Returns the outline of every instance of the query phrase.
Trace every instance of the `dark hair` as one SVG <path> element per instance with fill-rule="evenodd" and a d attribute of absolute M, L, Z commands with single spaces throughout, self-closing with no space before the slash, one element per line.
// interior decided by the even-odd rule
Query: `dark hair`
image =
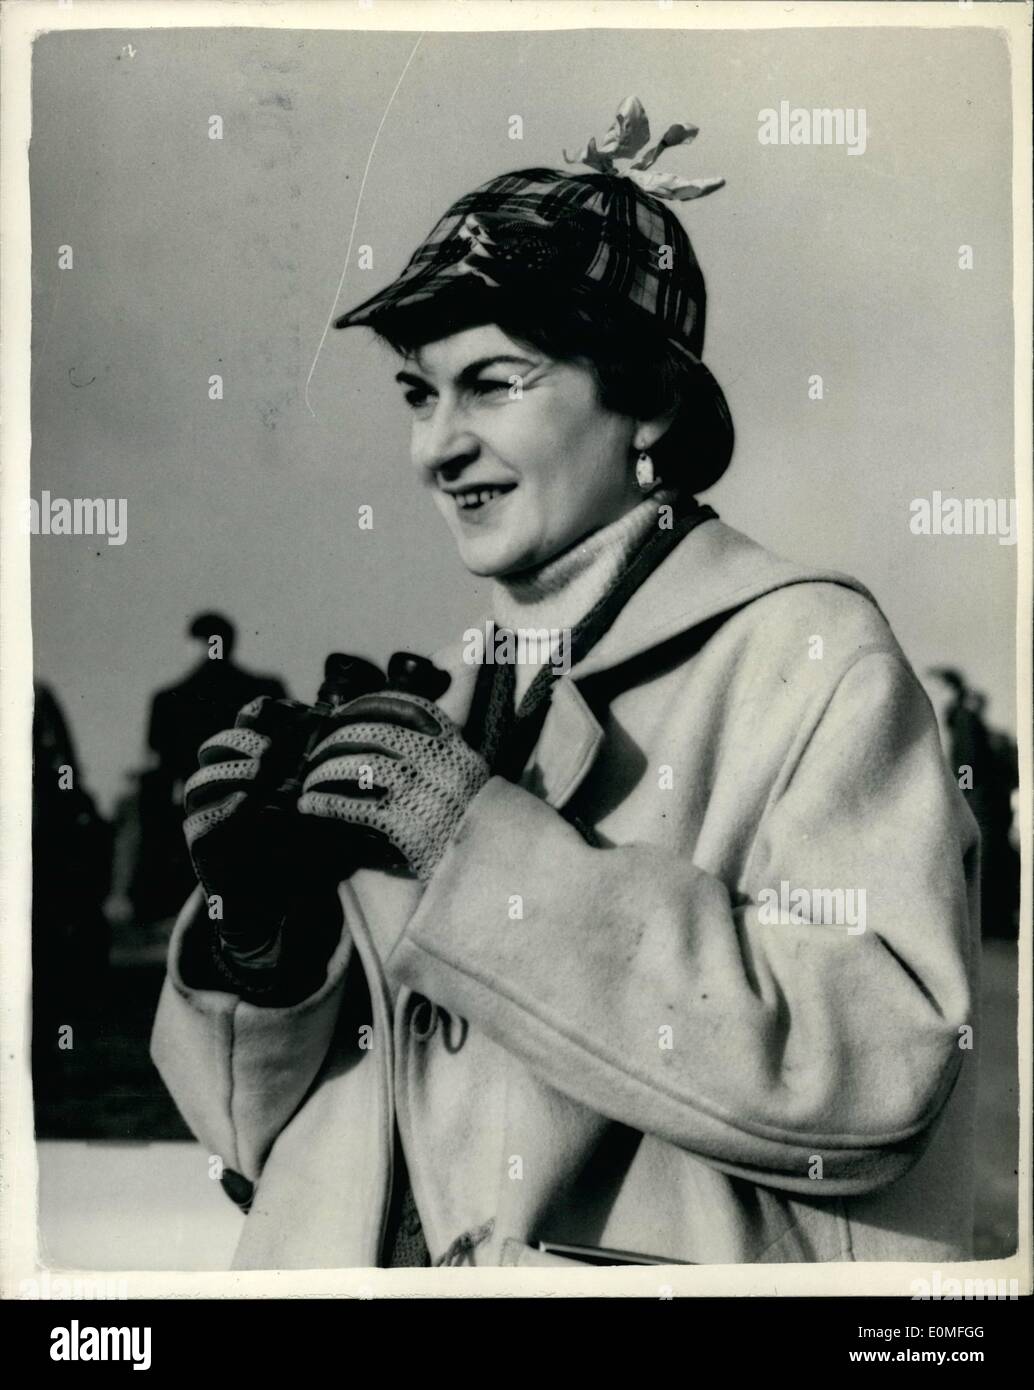
<path fill-rule="evenodd" d="M 189 635 L 206 641 L 215 636 L 222 638 L 224 654 L 228 656 L 233 648 L 236 634 L 234 624 L 222 614 L 211 611 L 205 611 L 195 616 L 190 623 L 188 629 Z"/>
<path fill-rule="evenodd" d="M 652 419 L 677 406 L 677 412 L 665 435 L 649 450 L 663 483 L 690 494 L 711 485 L 724 470 L 731 454 L 732 428 L 723 399 L 716 410 L 713 379 L 676 350 L 645 314 L 609 305 L 598 296 L 580 298 L 558 292 L 556 297 L 484 287 L 464 278 L 450 293 L 394 310 L 371 323 L 376 333 L 398 353 L 408 356 L 430 342 L 489 322 L 498 325 L 507 335 L 560 361 L 586 361 L 596 378 L 600 403 L 607 409 L 638 419 Z"/>

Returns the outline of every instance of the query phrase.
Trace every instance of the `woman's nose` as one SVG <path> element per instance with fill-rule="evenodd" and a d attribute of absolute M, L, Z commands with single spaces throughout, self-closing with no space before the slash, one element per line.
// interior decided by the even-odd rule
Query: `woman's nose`
<path fill-rule="evenodd" d="M 448 478 L 459 472 L 464 465 L 476 459 L 480 451 L 480 443 L 460 407 L 438 400 L 429 418 L 415 423 L 412 440 L 412 460 L 419 470 L 431 478 L 441 475 Z"/>

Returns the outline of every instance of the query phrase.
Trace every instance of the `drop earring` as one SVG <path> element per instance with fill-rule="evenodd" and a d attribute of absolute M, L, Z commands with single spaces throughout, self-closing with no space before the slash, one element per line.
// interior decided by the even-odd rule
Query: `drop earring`
<path fill-rule="evenodd" d="M 653 461 L 648 452 L 642 451 L 639 455 L 635 468 L 635 476 L 637 485 L 644 494 L 651 492 L 656 486 L 656 480 Z"/>

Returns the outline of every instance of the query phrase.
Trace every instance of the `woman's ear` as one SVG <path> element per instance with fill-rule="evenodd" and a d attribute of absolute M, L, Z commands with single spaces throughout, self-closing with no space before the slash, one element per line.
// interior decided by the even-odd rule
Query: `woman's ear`
<path fill-rule="evenodd" d="M 677 416 L 681 404 L 677 399 L 666 411 L 647 420 L 637 420 L 633 438 L 634 449 L 647 453 L 665 435 Z"/>

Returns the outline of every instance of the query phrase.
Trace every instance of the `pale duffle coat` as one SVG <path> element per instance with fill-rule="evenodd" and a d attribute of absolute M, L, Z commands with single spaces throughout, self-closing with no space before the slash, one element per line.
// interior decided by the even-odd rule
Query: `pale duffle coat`
<path fill-rule="evenodd" d="M 495 1266 L 569 1263 L 536 1247 L 546 1240 L 690 1263 L 945 1260 L 967 1256 L 971 1238 L 978 942 L 977 828 L 943 760 L 931 706 L 874 601 L 855 580 L 785 562 L 715 518 L 689 533 L 642 584 L 592 651 L 557 682 L 547 718 L 519 785 L 494 776 L 475 797 L 430 883 L 364 869 L 338 887 L 345 925 L 322 988 L 296 1007 L 263 1008 L 184 976 L 185 945 L 211 930 L 199 890 L 179 915 L 153 1037 L 153 1058 L 190 1127 L 210 1153 L 257 1185 L 234 1263 L 239 1269 L 365 1267 L 381 1262 L 397 1123 L 432 1259 Z M 759 904 L 798 890 L 866 890 L 864 932 L 825 919 L 772 921 Z M 440 706 L 462 726 L 476 679 L 457 646 L 435 657 L 453 676 Z M 595 832 L 590 845 L 561 809 Z"/>

